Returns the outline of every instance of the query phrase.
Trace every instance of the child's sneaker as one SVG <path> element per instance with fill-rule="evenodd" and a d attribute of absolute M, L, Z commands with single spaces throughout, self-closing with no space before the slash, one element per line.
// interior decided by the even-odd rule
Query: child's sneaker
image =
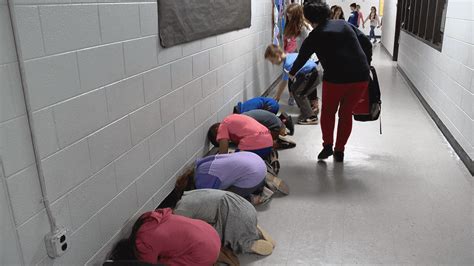
<path fill-rule="evenodd" d="M 250 200 L 251 204 L 255 206 L 264 205 L 270 202 L 274 193 L 269 188 L 265 187 L 264 187 L 262 192 L 258 195 L 252 194 L 250 196 Z"/>
<path fill-rule="evenodd" d="M 289 193 L 289 188 L 287 184 L 281 179 L 269 173 L 267 173 L 266 180 L 266 184 L 272 192 L 276 192 L 277 191 L 285 195 L 288 195 Z"/>
<path fill-rule="evenodd" d="M 273 239 L 262 227 L 257 224 L 257 228 L 260 238 L 269 242 L 275 247 L 276 246 L 276 242 Z"/>
<path fill-rule="evenodd" d="M 279 117 L 281 121 L 285 124 L 286 127 L 289 132 L 288 133 L 289 135 L 293 135 L 294 133 L 294 125 L 293 120 L 291 116 L 285 112 L 282 112 Z"/>
<path fill-rule="evenodd" d="M 274 246 L 269 241 L 263 240 L 259 239 L 261 240 L 258 240 L 254 241 L 250 249 L 251 249 L 252 252 L 257 254 L 260 255 L 266 256 L 271 254 L 273 250 Z"/>
<path fill-rule="evenodd" d="M 319 120 L 318 122 L 318 117 L 316 116 L 315 116 L 308 118 L 304 119 L 300 119 L 298 120 L 298 124 L 303 125 L 314 125 L 318 124 Z"/>

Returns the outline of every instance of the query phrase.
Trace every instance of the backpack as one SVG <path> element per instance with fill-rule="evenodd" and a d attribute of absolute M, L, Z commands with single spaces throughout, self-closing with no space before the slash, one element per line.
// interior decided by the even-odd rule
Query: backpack
<path fill-rule="evenodd" d="M 370 69 L 372 76 L 369 81 L 368 89 L 367 94 L 362 97 L 358 104 L 359 107 L 364 107 L 365 110 L 368 110 L 368 112 L 362 113 L 363 112 L 354 111 L 353 115 L 355 120 L 363 122 L 371 121 L 375 121 L 379 119 L 381 114 L 381 95 L 380 88 L 377 75 L 375 68 L 371 65 Z M 381 133 L 381 125 L 380 127 L 380 135 Z M 355 110 L 360 109 L 356 107 Z"/>

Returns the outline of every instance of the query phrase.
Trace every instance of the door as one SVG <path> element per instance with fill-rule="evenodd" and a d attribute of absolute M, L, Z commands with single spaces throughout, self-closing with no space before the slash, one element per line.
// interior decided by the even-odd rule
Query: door
<path fill-rule="evenodd" d="M 403 5 L 406 4 L 406 0 L 397 0 L 397 10 L 396 17 L 395 30 L 394 47 L 392 59 L 393 61 L 397 61 L 398 59 L 399 41 L 402 24 L 403 10 Z"/>

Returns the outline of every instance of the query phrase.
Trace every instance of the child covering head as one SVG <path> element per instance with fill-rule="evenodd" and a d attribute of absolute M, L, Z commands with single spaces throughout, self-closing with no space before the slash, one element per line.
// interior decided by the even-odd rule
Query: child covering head
<path fill-rule="evenodd" d="M 217 123 L 211 126 L 208 132 L 208 139 L 214 146 L 219 147 L 219 153 L 223 154 L 228 153 L 229 143 L 230 141 L 237 144 L 238 150 L 249 151 L 257 154 L 265 160 L 272 153 L 273 141 L 270 131 L 251 117 L 239 114 L 233 114 L 226 117 L 221 123 Z"/>
<path fill-rule="evenodd" d="M 288 187 L 281 179 L 267 174 L 267 167 L 263 159 L 254 153 L 242 151 L 233 153 L 212 155 L 196 160 L 195 167 L 188 170 L 177 179 L 176 187 L 183 191 L 198 189 L 217 189 L 230 191 L 249 200 L 252 204 L 257 205 L 268 202 L 273 194 L 273 190 L 288 194 Z M 265 187 L 266 181 L 271 185 L 270 189 Z"/>
<path fill-rule="evenodd" d="M 280 118 L 274 114 L 268 111 L 264 110 L 256 109 L 258 110 L 251 110 L 242 114 L 252 118 L 269 129 L 271 133 L 274 143 L 274 149 L 281 149 L 292 148 L 296 146 L 296 144 L 283 137 L 287 135 L 287 128 L 285 124 L 291 123 L 291 121 L 287 121 L 283 115 L 282 118 Z M 290 132 L 292 135 L 294 129 L 290 128 Z"/>
<path fill-rule="evenodd" d="M 260 109 L 269 111 L 275 114 L 277 114 L 279 110 L 279 105 L 277 101 L 275 99 L 266 97 L 256 97 L 243 102 L 239 102 L 234 108 L 234 113 L 237 114 L 241 114 L 245 112 L 257 109 Z"/>
<path fill-rule="evenodd" d="M 142 262 L 153 264 L 176 265 L 200 265 L 204 266 L 213 265 L 218 259 L 221 247 L 221 240 L 216 230 L 210 225 L 203 221 L 189 218 L 173 214 L 171 208 L 165 208 L 145 213 L 140 216 L 134 225 L 130 237 L 119 242 L 115 248 L 112 257 L 115 260 L 138 260 Z"/>
<path fill-rule="evenodd" d="M 274 114 L 270 112 L 265 110 L 257 109 L 258 110 L 253 110 L 242 113 L 242 114 L 250 117 L 254 119 L 258 122 L 263 125 L 270 130 L 273 140 L 274 140 L 278 139 L 279 135 L 285 136 L 286 134 L 286 127 L 280 118 L 279 118 Z"/>
<path fill-rule="evenodd" d="M 310 124 L 318 124 L 318 119 L 312 108 L 310 100 L 308 96 L 315 90 L 318 84 L 317 78 L 320 76 L 316 68 L 317 64 L 310 58 L 299 70 L 295 81 L 293 85 L 290 84 L 293 95 L 300 109 L 301 114 L 298 123 L 307 125 Z M 298 56 L 298 53 L 294 53 L 286 54 L 279 46 L 271 44 L 267 47 L 265 53 L 265 59 L 269 60 L 272 64 L 283 66 L 283 71 L 282 80 L 279 85 L 275 97 L 278 102 L 281 96 L 281 95 L 288 84 L 289 80 L 288 72 L 292 69 L 293 64 Z"/>
<path fill-rule="evenodd" d="M 222 242 L 222 246 L 229 247 L 233 251 L 237 253 L 255 253 L 261 255 L 269 255 L 273 250 L 275 243 L 271 237 L 258 225 L 257 213 L 253 205 L 243 198 L 234 193 L 226 191 L 211 189 L 196 189 L 198 190 L 187 191 L 177 203 L 173 213 L 195 219 L 199 219 L 205 221 L 213 226 L 221 237 Z"/>
<path fill-rule="evenodd" d="M 194 180 L 196 189 L 208 188 L 227 190 L 231 191 L 247 199 L 252 194 L 262 189 L 265 184 L 265 179 L 267 172 L 266 164 L 259 156 L 253 153 L 243 151 L 235 153 L 211 155 L 197 160 L 195 170 Z"/>

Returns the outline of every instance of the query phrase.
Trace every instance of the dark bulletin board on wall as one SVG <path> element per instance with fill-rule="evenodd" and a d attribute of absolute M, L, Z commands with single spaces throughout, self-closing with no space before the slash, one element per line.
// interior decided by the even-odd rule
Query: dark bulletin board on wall
<path fill-rule="evenodd" d="M 160 40 L 163 47 L 168 47 L 223 33 L 240 29 L 250 27 L 251 23 L 251 0 L 158 0 L 158 10 L 159 30 Z"/>

